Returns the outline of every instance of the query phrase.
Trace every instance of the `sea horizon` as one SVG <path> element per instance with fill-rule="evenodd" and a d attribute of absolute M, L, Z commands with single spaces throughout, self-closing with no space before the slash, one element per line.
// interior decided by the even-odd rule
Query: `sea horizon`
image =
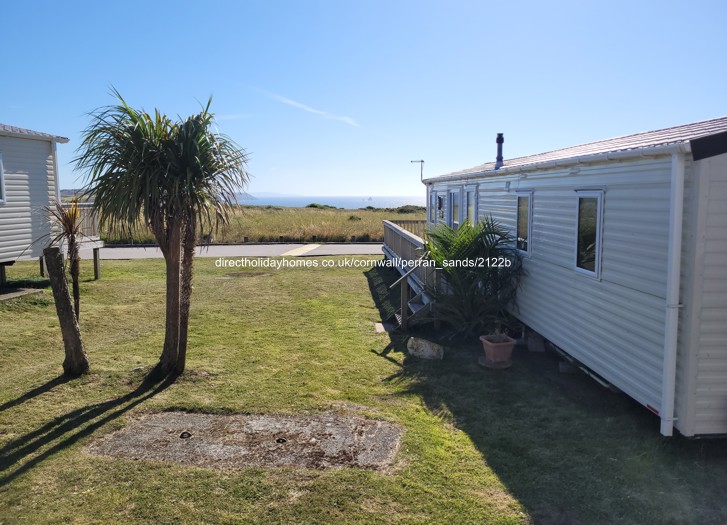
<path fill-rule="evenodd" d="M 427 198 L 423 195 L 419 196 L 326 196 L 292 195 L 272 195 L 238 194 L 238 202 L 243 205 L 258 206 L 305 207 L 311 204 L 317 204 L 331 206 L 344 209 L 359 209 L 368 207 L 381 208 L 395 208 L 407 205 L 425 206 Z"/>

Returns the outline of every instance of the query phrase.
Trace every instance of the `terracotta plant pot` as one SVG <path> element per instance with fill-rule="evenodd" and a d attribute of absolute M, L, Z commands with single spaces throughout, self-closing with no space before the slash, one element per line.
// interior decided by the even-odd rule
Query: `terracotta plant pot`
<path fill-rule="evenodd" d="M 489 368 L 496 368 L 500 369 L 509 367 L 513 364 L 511 360 L 513 348 L 516 343 L 515 339 L 513 339 L 503 334 L 480 335 L 480 340 L 483 347 L 485 356 L 479 360 L 480 364 Z"/>

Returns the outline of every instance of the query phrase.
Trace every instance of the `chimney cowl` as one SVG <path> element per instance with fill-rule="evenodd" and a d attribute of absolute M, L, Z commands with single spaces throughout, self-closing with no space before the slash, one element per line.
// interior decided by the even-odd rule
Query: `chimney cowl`
<path fill-rule="evenodd" d="M 496 138 L 497 148 L 497 154 L 495 166 L 494 170 L 496 170 L 503 166 L 502 144 L 504 143 L 504 133 L 498 133 Z"/>

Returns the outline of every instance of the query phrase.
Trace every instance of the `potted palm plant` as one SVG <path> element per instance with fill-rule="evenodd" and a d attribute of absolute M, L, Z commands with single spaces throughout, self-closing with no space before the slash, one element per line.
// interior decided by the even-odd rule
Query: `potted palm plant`
<path fill-rule="evenodd" d="M 510 358 L 515 341 L 501 332 L 507 313 L 506 309 L 514 304 L 516 294 L 523 271 L 521 258 L 510 232 L 490 216 L 475 225 L 464 223 L 456 230 L 445 225 L 438 226 L 428 231 L 425 248 L 429 257 L 435 262 L 440 277 L 435 285 L 429 287 L 428 292 L 434 299 L 433 316 L 449 326 L 452 331 L 451 335 L 471 338 L 485 334 L 479 338 L 485 348 L 485 356 L 479 361 L 484 365 L 499 368 L 509 366 Z"/>

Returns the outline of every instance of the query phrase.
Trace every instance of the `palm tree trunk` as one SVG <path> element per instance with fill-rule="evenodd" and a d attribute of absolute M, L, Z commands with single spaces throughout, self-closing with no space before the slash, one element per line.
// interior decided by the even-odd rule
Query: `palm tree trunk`
<path fill-rule="evenodd" d="M 68 288 L 68 284 L 64 273 L 62 256 L 59 248 L 55 247 L 44 248 L 44 255 L 51 284 L 64 345 L 65 357 L 63 364 L 64 374 L 72 376 L 78 376 L 88 371 L 89 363 L 80 334 L 79 326 L 75 317 Z"/>
<path fill-rule="evenodd" d="M 76 322 L 80 319 L 80 297 L 79 276 L 80 272 L 79 265 L 80 260 L 79 253 L 79 248 L 74 235 L 68 237 L 68 256 L 70 267 L 70 271 L 72 282 L 72 289 Z"/>
<path fill-rule="evenodd" d="M 196 237 L 196 221 L 193 216 L 185 223 L 183 243 L 183 253 L 181 271 L 180 325 L 179 340 L 179 349 L 176 367 L 176 373 L 181 374 L 185 370 L 188 336 L 188 330 L 192 288 L 193 268 L 193 259 L 195 251 Z"/>
<path fill-rule="evenodd" d="M 163 373 L 169 373 L 175 369 L 178 357 L 179 347 L 180 311 L 180 296 L 181 230 L 182 224 L 174 218 L 170 218 L 168 224 L 168 240 L 166 262 L 166 319 L 164 348 L 160 360 L 160 368 Z"/>

